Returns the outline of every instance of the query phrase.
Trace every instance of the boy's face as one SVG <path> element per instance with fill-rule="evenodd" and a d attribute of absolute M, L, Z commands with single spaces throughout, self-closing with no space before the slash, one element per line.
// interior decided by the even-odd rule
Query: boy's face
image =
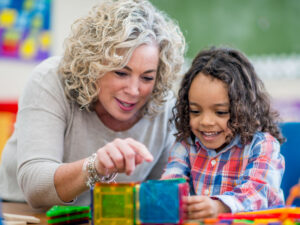
<path fill-rule="evenodd" d="M 217 151 L 224 147 L 227 143 L 225 138 L 231 134 L 229 127 L 228 129 L 227 123 L 230 117 L 229 109 L 230 105 L 228 93 L 227 85 L 222 81 L 206 75 L 199 73 L 192 82 L 189 92 L 189 106 L 190 126 L 194 135 L 198 138 L 205 147 L 210 149 L 214 149 Z"/>

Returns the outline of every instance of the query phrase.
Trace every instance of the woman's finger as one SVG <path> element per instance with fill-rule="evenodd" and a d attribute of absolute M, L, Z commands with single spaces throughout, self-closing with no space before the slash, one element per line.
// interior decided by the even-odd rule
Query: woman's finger
<path fill-rule="evenodd" d="M 139 142 L 134 140 L 135 139 L 130 138 L 126 138 L 128 139 L 125 139 L 129 145 L 133 148 L 134 151 L 138 154 L 145 160 L 149 162 L 151 162 L 153 159 L 153 157 L 146 147 L 146 146 Z"/>
<path fill-rule="evenodd" d="M 125 160 L 123 154 L 120 152 L 119 147 L 112 143 L 110 143 L 106 145 L 108 154 L 113 162 L 116 168 L 115 167 L 114 173 L 117 169 L 118 172 L 123 172 L 125 168 Z"/>
<path fill-rule="evenodd" d="M 104 148 L 99 149 L 97 152 L 97 157 L 95 163 L 96 168 L 97 172 L 98 173 L 105 176 L 106 175 L 109 173 L 109 170 L 114 170 L 115 166 L 114 163 L 104 147 Z"/>
<path fill-rule="evenodd" d="M 135 165 L 137 165 L 141 164 L 144 160 L 142 156 L 138 154 L 135 154 Z"/>
<path fill-rule="evenodd" d="M 135 162 L 135 157 L 136 153 L 132 148 L 126 141 L 118 139 L 118 140 L 115 141 L 116 145 L 118 149 L 122 155 L 124 159 L 125 162 L 124 169 L 127 175 L 129 175 L 134 171 L 136 163 Z"/>

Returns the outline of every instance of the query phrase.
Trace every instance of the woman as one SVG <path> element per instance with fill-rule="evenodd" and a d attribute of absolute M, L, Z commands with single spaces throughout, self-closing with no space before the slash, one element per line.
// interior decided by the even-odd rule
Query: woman
<path fill-rule="evenodd" d="M 93 8 L 89 15 L 75 22 L 72 35 L 66 40 L 66 49 L 63 57 L 53 57 L 40 64 L 34 71 L 19 101 L 19 110 L 14 133 L 4 149 L 0 173 L 0 195 L 5 201 L 26 201 L 34 208 L 46 207 L 57 204 L 69 204 L 86 205 L 90 204 L 89 189 L 96 181 L 110 182 L 115 181 L 141 181 L 159 178 L 167 159 L 167 150 L 174 141 L 173 128 L 167 125 L 173 103 L 169 90 L 172 82 L 181 69 L 185 44 L 183 36 L 176 24 L 156 9 L 147 1 L 122 0 L 117 2 L 108 0 Z"/>

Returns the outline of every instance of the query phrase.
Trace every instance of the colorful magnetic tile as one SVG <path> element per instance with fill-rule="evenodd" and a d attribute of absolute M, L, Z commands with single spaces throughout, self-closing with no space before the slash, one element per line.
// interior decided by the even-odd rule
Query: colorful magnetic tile
<path fill-rule="evenodd" d="M 51 219 L 48 220 L 48 224 L 55 225 L 69 225 L 74 224 L 74 225 L 78 224 L 82 224 L 89 223 L 89 214 L 84 214 L 86 215 L 78 215 L 63 217 Z"/>
<path fill-rule="evenodd" d="M 119 183 L 107 184 L 97 183 L 93 190 L 93 221 L 94 225 L 99 225 L 97 224 L 106 225 L 130 225 L 134 224 L 135 200 L 134 202 L 135 184 L 133 183 Z"/>
<path fill-rule="evenodd" d="M 150 224 L 177 223 L 181 220 L 180 215 L 180 192 L 179 188 L 178 181 L 171 182 L 171 181 L 162 180 L 160 181 L 149 181 L 140 184 L 139 193 L 139 220 L 144 224 Z"/>
<path fill-rule="evenodd" d="M 2 222 L 3 218 L 2 211 L 2 201 L 0 197 L 0 225 L 4 224 Z"/>
<path fill-rule="evenodd" d="M 89 215 L 90 209 L 88 206 L 60 206 L 56 205 L 51 208 L 51 209 L 47 211 L 46 215 L 48 219 L 48 224 L 56 225 L 71 224 L 77 224 L 88 223 L 90 214 Z"/>
<path fill-rule="evenodd" d="M 13 132 L 14 127 L 14 123 L 16 119 L 16 114 L 11 112 L 1 112 L 0 110 L 0 160 L 1 158 L 1 153 L 8 139 L 11 135 Z"/>
<path fill-rule="evenodd" d="M 140 218 L 140 202 L 139 198 L 140 184 L 136 184 L 135 187 L 135 218 L 134 222 L 136 222 L 133 224 L 137 225 L 136 224 L 138 225 L 142 223 L 141 222 L 139 218 Z"/>
<path fill-rule="evenodd" d="M 83 213 L 89 212 L 90 209 L 89 206 L 62 206 L 56 205 L 54 206 L 46 212 L 46 216 L 49 217 L 55 217 L 65 215 L 69 215 L 77 213 Z"/>
<path fill-rule="evenodd" d="M 179 208 L 180 212 L 179 211 L 180 215 L 180 219 L 179 223 L 181 223 L 188 218 L 185 217 L 186 214 L 184 212 L 183 202 L 183 198 L 184 196 L 188 196 L 189 194 L 189 185 L 186 181 L 185 183 L 179 183 L 179 204 L 180 204 Z"/>

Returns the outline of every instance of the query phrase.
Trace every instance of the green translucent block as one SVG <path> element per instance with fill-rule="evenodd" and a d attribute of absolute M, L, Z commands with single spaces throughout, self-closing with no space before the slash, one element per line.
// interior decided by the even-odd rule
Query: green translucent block
<path fill-rule="evenodd" d="M 48 219 L 48 224 L 70 224 L 74 223 L 79 224 L 79 222 L 87 222 L 89 221 L 89 217 L 90 207 L 86 206 L 60 206 L 56 205 L 47 211 L 46 215 Z"/>
<path fill-rule="evenodd" d="M 107 218 L 124 218 L 126 214 L 126 200 L 128 200 L 125 195 L 116 194 L 114 195 L 103 195 L 102 198 L 102 206 L 103 204 L 102 211 L 102 215 L 103 215 Z"/>
<path fill-rule="evenodd" d="M 46 216 L 49 217 L 53 217 L 60 216 L 68 214 L 68 215 L 70 214 L 86 212 L 89 212 L 90 209 L 89 206 L 63 206 L 55 205 L 46 212 Z"/>
<path fill-rule="evenodd" d="M 94 188 L 93 193 L 93 217 L 94 225 L 99 225 L 97 224 L 106 225 L 132 225 L 135 221 L 134 210 L 135 212 L 134 196 L 135 190 L 134 183 L 123 183 L 103 184 L 97 183 Z"/>

